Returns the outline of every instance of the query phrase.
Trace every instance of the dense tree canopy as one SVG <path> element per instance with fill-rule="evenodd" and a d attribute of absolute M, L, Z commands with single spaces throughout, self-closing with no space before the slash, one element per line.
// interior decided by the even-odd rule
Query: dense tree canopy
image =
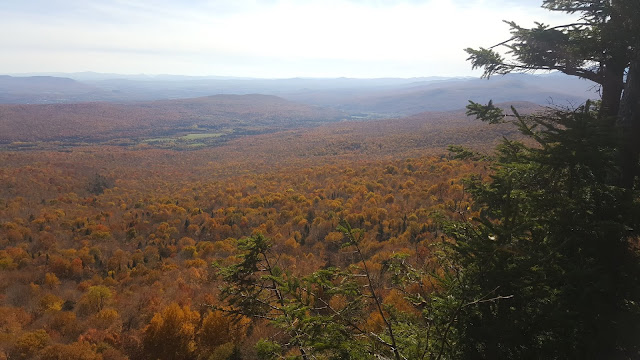
<path fill-rule="evenodd" d="M 543 6 L 550 10 L 578 14 L 580 19 L 575 23 L 552 27 L 542 24 L 528 30 L 510 21 L 512 38 L 493 47 L 507 47 L 507 59 L 492 48 L 468 49 L 473 66 L 483 68 L 485 77 L 516 71 L 555 70 L 591 80 L 600 85 L 602 101 L 584 105 L 572 110 L 554 110 L 542 115 L 522 117 L 513 109 L 513 121 L 533 142 L 532 146 L 506 141 L 499 149 L 493 180 L 489 184 L 473 180 L 468 184 L 476 202 L 484 208 L 476 226 L 461 223 L 453 225 L 449 232 L 455 240 L 454 247 L 464 274 L 463 287 L 458 296 L 477 298 L 496 295 L 504 300 L 479 303 L 462 311 L 457 326 L 462 354 L 469 358 L 557 358 L 610 359 L 637 358 L 640 347 L 638 269 L 637 239 L 640 214 L 636 179 L 637 175 L 640 131 L 640 59 L 639 26 L 640 2 L 620 0 L 561 1 L 545 0 Z M 488 122 L 504 122 L 507 115 L 495 106 L 470 103 L 468 113 Z"/>
<path fill-rule="evenodd" d="M 513 71 L 556 70 L 591 79 L 602 86 L 602 101 L 527 116 L 490 105 L 470 104 L 469 114 L 496 125 L 491 129 L 444 115 L 375 122 L 346 122 L 321 128 L 240 139 L 220 147 L 189 152 L 88 145 L 77 150 L 0 152 L 0 359 L 272 359 L 291 358 L 340 359 L 627 359 L 640 357 L 640 302 L 638 257 L 640 210 L 638 189 L 629 178 L 637 106 L 637 1 L 555 1 L 543 2 L 552 11 L 574 12 L 581 20 L 568 26 L 523 28 L 511 23 L 514 36 L 503 44 L 512 54 L 505 58 L 492 49 L 469 50 L 474 66 L 484 67 L 487 76 Z M 477 149 L 499 134 L 508 136 L 494 154 L 478 154 Z M 473 144 L 474 150 L 452 145 L 450 154 L 426 155 L 447 142 Z"/>
<path fill-rule="evenodd" d="M 381 323 L 366 337 L 356 319 L 333 318 L 324 324 L 314 305 L 322 288 L 302 291 L 297 278 L 283 277 L 249 259 L 268 259 L 265 246 L 259 253 L 246 252 L 242 263 L 225 269 L 226 279 L 233 285 L 232 312 L 265 316 L 255 309 L 278 310 L 272 319 L 289 330 L 289 344 L 296 344 L 303 359 L 309 354 L 353 358 L 372 356 L 392 358 L 537 359 L 622 359 L 640 357 L 640 268 L 636 245 L 640 223 L 640 204 L 635 182 L 639 149 L 634 138 L 640 135 L 640 94 L 637 90 L 639 2 L 633 1 L 548 1 L 542 5 L 550 10 L 579 14 L 578 22 L 552 27 L 542 24 L 528 30 L 511 21 L 512 38 L 498 45 L 508 47 L 509 60 L 492 49 L 468 50 L 473 66 L 484 68 L 486 77 L 516 71 L 555 70 L 592 80 L 601 86 L 602 100 L 566 110 L 553 110 L 523 117 L 513 107 L 511 115 L 492 105 L 470 104 L 468 114 L 492 123 L 512 122 L 528 140 L 522 142 L 507 140 L 497 149 L 491 181 L 471 177 L 465 185 L 481 211 L 474 221 L 448 221 L 444 231 L 451 239 L 431 248 L 442 255 L 434 268 L 418 262 L 417 269 L 395 258 L 384 259 L 384 269 L 402 269 L 386 281 L 382 275 L 373 283 L 362 258 L 363 283 L 340 280 L 339 285 L 349 284 L 350 295 L 371 291 L 370 304 L 349 296 L 347 308 L 365 309 Z M 383 290 L 395 287 L 410 306 L 384 301 Z M 481 158 L 465 148 L 451 147 L 459 158 Z M 347 223 L 345 246 L 358 245 Z M 344 289 L 333 282 L 341 278 L 335 275 L 324 280 L 331 290 Z M 276 306 L 258 295 L 265 291 L 276 293 Z M 300 324 L 323 324 L 321 333 L 311 332 Z M 411 286 L 428 283 L 436 284 L 426 294 Z M 419 333 L 417 342 L 398 334 Z M 280 354 L 283 348 L 273 346 L 271 354 Z M 319 344 L 313 340 L 327 337 L 332 340 Z M 246 243 L 265 244 L 260 237 Z M 237 294 L 256 294 L 248 299 Z M 412 308 L 419 316 L 412 319 Z M 340 348 L 355 350 L 341 353 Z M 229 277 L 241 273 L 241 278 Z M 342 270 L 332 269 L 334 275 Z"/>
<path fill-rule="evenodd" d="M 477 298 L 497 296 L 510 298 L 504 300 L 477 304 L 463 311 L 457 324 L 463 353 L 469 358 L 530 358 L 561 359 L 565 358 L 602 359 L 632 358 L 638 355 L 640 334 L 638 301 L 640 297 L 638 282 L 640 274 L 635 244 L 637 237 L 635 231 L 640 225 L 640 205 L 637 192 L 632 193 L 614 184 L 617 171 L 615 138 L 610 129 L 599 121 L 596 109 L 588 103 L 574 111 L 556 111 L 527 118 L 514 114 L 521 129 L 535 141 L 532 146 L 507 141 L 499 149 L 493 180 L 487 184 L 473 179 L 467 184 L 477 204 L 483 207 L 476 226 L 455 222 L 448 231 L 455 240 L 454 248 L 464 275 L 459 296 Z"/>

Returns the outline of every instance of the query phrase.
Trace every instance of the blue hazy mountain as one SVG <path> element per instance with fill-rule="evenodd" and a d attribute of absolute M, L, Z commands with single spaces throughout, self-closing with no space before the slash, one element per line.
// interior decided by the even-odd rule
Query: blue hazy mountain
<path fill-rule="evenodd" d="M 485 102 L 491 99 L 495 102 L 518 101 L 527 101 L 542 105 L 553 104 L 570 107 L 591 98 L 597 98 L 594 83 L 557 73 L 545 75 L 515 74 L 493 77 L 489 80 L 465 77 L 384 78 L 370 79 L 340 78 L 311 78 L 265 79 L 209 76 L 151 75 L 130 75 L 83 72 L 73 73 L 21 74 L 17 76 L 0 76 L 0 104 L 35 104 L 97 102 L 112 102 L 116 103 L 191 98 L 221 94 L 258 94 L 275 95 L 291 101 L 331 108 L 349 113 L 377 117 L 415 114 L 425 111 L 443 111 L 463 108 L 468 100 Z"/>

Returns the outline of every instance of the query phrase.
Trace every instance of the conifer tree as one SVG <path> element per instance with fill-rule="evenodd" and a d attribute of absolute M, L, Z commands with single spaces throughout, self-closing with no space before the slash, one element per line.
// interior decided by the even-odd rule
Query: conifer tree
<path fill-rule="evenodd" d="M 512 37 L 490 48 L 466 49 L 473 67 L 484 69 L 483 77 L 513 72 L 556 71 L 593 81 L 600 86 L 601 102 L 598 115 L 601 121 L 616 127 L 620 138 L 619 161 L 622 172 L 618 183 L 627 188 L 633 187 L 635 179 L 638 175 L 638 157 L 640 146 L 636 140 L 640 135 L 640 3 L 636 0 L 544 0 L 542 6 L 548 10 L 578 15 L 578 19 L 573 23 L 555 26 L 538 23 L 532 28 L 525 28 L 512 21 L 505 21 L 510 26 Z M 503 54 L 497 50 L 503 48 L 507 51 Z"/>
<path fill-rule="evenodd" d="M 494 301 L 479 301 L 461 312 L 456 325 L 461 350 L 467 358 L 508 359 L 533 358 L 540 359 L 589 358 L 598 359 L 636 358 L 640 349 L 639 264 L 633 241 L 638 238 L 633 232 L 640 224 L 640 209 L 637 192 L 630 196 L 628 190 L 615 185 L 617 170 L 615 137 L 610 128 L 598 120 L 598 108 L 588 103 L 574 111 L 556 111 L 525 117 L 513 110 L 514 121 L 534 145 L 530 146 L 514 141 L 506 141 L 499 147 L 493 176 L 489 183 L 472 178 L 466 186 L 482 210 L 476 226 L 465 223 L 451 223 L 448 232 L 455 240 L 454 255 L 463 273 L 462 285 L 452 291 L 459 297 L 471 299 L 498 299 Z M 489 121 L 504 121 L 504 112 L 492 106 L 470 106 L 469 113 Z"/>
<path fill-rule="evenodd" d="M 539 359 L 626 359 L 640 357 L 640 293 L 638 283 L 640 272 L 636 243 L 640 224 L 640 209 L 637 178 L 640 126 L 640 2 L 633 0 L 545 0 L 542 6 L 550 10 L 576 14 L 580 17 L 575 23 L 552 27 L 540 23 L 529 29 L 510 22 L 511 38 L 491 48 L 467 49 L 473 68 L 484 68 L 484 77 L 518 71 L 554 70 L 591 80 L 600 85 L 601 101 L 588 103 L 576 109 L 554 110 L 531 116 L 521 116 L 514 108 L 509 115 L 493 105 L 469 104 L 467 113 L 492 124 L 512 120 L 528 139 L 527 144 L 507 140 L 499 147 L 491 181 L 470 180 L 467 187 L 482 210 L 476 225 L 453 222 L 447 230 L 455 240 L 453 255 L 462 271 L 462 285 L 452 289 L 460 298 L 491 299 L 463 308 L 455 325 L 463 358 L 512 359 L 528 358 Z M 498 47 L 506 47 L 508 59 L 497 51 Z"/>

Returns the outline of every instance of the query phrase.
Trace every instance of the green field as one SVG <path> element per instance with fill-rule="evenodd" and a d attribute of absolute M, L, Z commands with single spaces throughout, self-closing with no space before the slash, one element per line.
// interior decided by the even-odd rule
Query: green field
<path fill-rule="evenodd" d="M 229 134 L 227 133 L 192 133 L 194 134 L 189 134 L 182 136 L 178 138 L 180 140 L 189 141 L 205 139 L 212 138 L 217 138 Z"/>

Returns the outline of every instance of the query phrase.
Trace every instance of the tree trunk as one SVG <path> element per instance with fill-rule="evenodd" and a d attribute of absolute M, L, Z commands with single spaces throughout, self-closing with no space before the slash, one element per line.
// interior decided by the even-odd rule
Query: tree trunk
<path fill-rule="evenodd" d="M 637 175 L 637 171 L 640 148 L 640 49 L 630 63 L 623 95 L 620 104 L 617 126 L 621 134 L 622 141 L 621 152 L 621 168 L 622 172 L 621 181 L 622 186 L 629 189 L 633 188 L 635 178 Z"/>
<path fill-rule="evenodd" d="M 616 64 L 608 63 L 603 68 L 603 79 L 601 85 L 601 99 L 600 118 L 612 125 L 616 124 L 616 119 L 619 114 L 619 110 L 621 102 L 621 97 L 624 86 L 624 74 L 625 66 Z"/>

